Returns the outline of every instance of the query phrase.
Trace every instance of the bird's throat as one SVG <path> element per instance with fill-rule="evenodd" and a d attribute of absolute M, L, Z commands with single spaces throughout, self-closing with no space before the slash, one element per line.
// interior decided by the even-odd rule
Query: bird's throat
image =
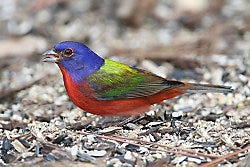
<path fill-rule="evenodd" d="M 68 65 L 67 68 L 63 65 L 62 64 L 58 64 L 59 67 L 64 77 L 67 76 L 71 78 L 72 82 L 77 83 L 75 84 L 80 83 L 84 80 L 90 75 L 100 69 L 104 62 L 102 61 L 98 61 L 100 62 L 95 62 L 94 65 L 90 64 L 84 64 L 75 66 L 76 63 L 75 62 L 73 67 L 72 65 L 69 69 L 69 64 L 66 65 Z M 101 60 L 103 60 L 102 58 Z"/>

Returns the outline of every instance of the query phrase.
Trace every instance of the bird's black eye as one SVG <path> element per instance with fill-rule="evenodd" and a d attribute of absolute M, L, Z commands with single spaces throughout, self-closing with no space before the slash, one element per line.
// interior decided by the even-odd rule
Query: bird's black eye
<path fill-rule="evenodd" d="M 64 56 L 67 57 L 71 57 L 73 54 L 73 50 L 70 48 L 66 49 L 64 51 Z"/>

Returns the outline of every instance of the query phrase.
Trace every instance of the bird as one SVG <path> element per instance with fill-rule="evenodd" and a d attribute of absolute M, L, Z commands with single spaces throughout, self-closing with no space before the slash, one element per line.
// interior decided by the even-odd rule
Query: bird
<path fill-rule="evenodd" d="M 64 41 L 55 44 L 53 48 L 44 52 L 42 61 L 56 63 L 58 66 L 62 74 L 65 88 L 70 100 L 81 109 L 94 115 L 109 116 L 124 116 L 126 117 L 137 116 L 149 110 L 151 105 L 161 103 L 165 100 L 178 96 L 185 93 L 206 93 L 210 92 L 215 93 L 229 93 L 234 90 L 229 86 L 205 84 L 193 83 L 185 82 L 164 78 L 145 70 L 134 67 L 115 61 L 109 59 L 105 59 L 99 56 L 93 51 L 85 45 L 79 42 L 69 41 Z"/>

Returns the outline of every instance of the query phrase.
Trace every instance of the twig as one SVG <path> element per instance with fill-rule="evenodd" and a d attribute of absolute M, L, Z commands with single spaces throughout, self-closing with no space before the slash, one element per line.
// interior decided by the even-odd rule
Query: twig
<path fill-rule="evenodd" d="M 138 139 L 124 137 L 116 136 L 108 136 L 93 134 L 86 132 L 76 132 L 78 133 L 88 135 L 93 135 L 100 138 L 122 142 L 127 141 L 125 142 L 132 141 L 142 143 L 144 143 L 143 147 L 145 147 L 145 146 L 150 149 L 150 150 L 159 151 L 167 152 L 168 153 L 179 154 L 187 156 L 196 156 L 194 155 L 210 158 L 216 158 L 219 156 L 214 155 L 199 153 L 196 152 L 191 150 L 175 147 L 170 146 L 166 145 L 164 145 L 156 143 L 145 141 Z M 179 150 L 177 151 L 168 150 L 164 150 L 148 147 L 145 145 L 151 145 L 158 146 L 163 148 L 167 148 L 175 150 Z M 142 146 L 142 145 L 134 143 L 129 143 L 138 146 Z"/>
<path fill-rule="evenodd" d="M 130 144 L 132 144 L 136 146 L 141 147 L 142 145 L 135 143 L 128 142 L 133 140 L 128 138 L 126 139 L 120 138 L 117 136 L 108 136 L 93 134 L 86 132 L 79 132 L 77 133 L 88 135 L 94 135 L 96 137 L 109 140 L 114 140 L 120 142 L 125 142 L 125 141 Z M 193 154 L 186 153 L 184 152 L 180 152 L 169 150 L 165 150 L 154 148 L 148 147 L 150 146 L 143 145 L 143 147 L 145 147 L 153 151 L 160 151 L 168 153 L 177 154 L 179 154 L 187 156 L 193 156 Z M 143 142 L 142 139 L 140 142 L 144 143 Z"/>
<path fill-rule="evenodd" d="M 184 151 L 190 153 L 192 153 L 192 156 L 196 154 L 197 155 L 205 157 L 214 158 L 218 158 L 218 156 L 217 155 L 207 154 L 202 153 L 198 153 L 194 151 L 182 148 L 175 147 L 167 145 L 157 143 L 146 141 L 142 141 L 144 140 L 130 138 L 118 136 L 114 136 L 117 138 L 119 138 L 125 140 L 130 140 L 143 143 L 146 144 L 154 145 L 157 146 L 162 147 L 166 147 L 170 149 L 176 149 L 174 150 Z"/>
<path fill-rule="evenodd" d="M 231 157 L 236 155 L 240 153 L 245 151 L 250 150 L 250 145 L 248 146 L 247 147 L 237 151 L 230 153 L 229 153 L 218 158 L 213 160 L 214 161 L 211 161 L 199 166 L 200 167 L 206 167 L 210 166 L 215 165 L 220 162 Z"/>

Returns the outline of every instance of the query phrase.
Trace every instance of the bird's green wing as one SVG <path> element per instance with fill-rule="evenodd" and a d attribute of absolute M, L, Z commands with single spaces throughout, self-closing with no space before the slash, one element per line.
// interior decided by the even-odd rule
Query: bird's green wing
<path fill-rule="evenodd" d="M 135 98 L 147 96 L 155 94 L 160 92 L 164 90 L 176 87 L 183 85 L 183 82 L 173 81 L 169 81 L 156 75 L 146 71 L 130 67 L 124 64 L 110 60 L 106 59 L 104 65 L 97 71 L 89 76 L 87 80 L 90 87 L 95 93 L 95 98 L 99 100 L 115 100 L 120 99 Z"/>

